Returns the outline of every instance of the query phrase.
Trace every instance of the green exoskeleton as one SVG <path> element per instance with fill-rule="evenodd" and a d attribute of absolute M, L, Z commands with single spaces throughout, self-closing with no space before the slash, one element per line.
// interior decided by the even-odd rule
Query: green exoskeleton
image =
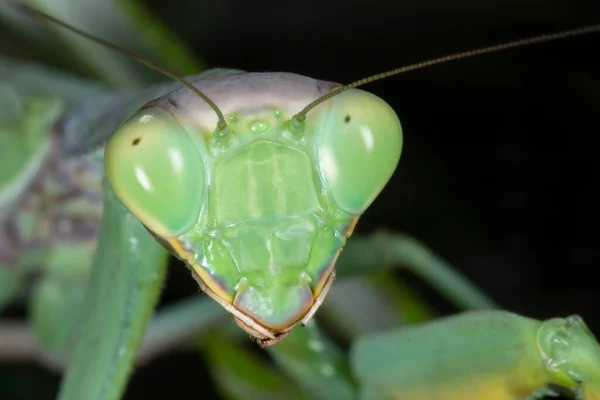
<path fill-rule="evenodd" d="M 122 123 L 107 142 L 104 156 L 97 152 L 61 165 L 58 181 L 48 181 L 42 191 L 73 194 L 62 205 L 60 218 L 74 223 L 52 225 L 54 214 L 43 220 L 47 236 L 59 231 L 49 259 L 55 268 L 81 268 L 76 284 L 55 279 L 39 289 L 46 299 L 60 291 L 72 294 L 75 314 L 89 264 L 60 249 L 77 240 L 91 253 L 98 227 L 85 218 L 98 222 L 100 197 L 104 190 L 105 208 L 97 266 L 127 265 L 133 283 L 137 273 L 148 286 L 131 284 L 125 292 L 106 274 L 103 288 L 89 291 L 102 302 L 124 299 L 119 315 L 105 313 L 98 318 L 119 318 L 126 321 L 103 336 L 127 337 L 135 295 L 145 291 L 155 300 L 163 271 L 147 277 L 135 264 L 164 257 L 157 244 L 140 241 L 140 231 L 147 229 L 160 244 L 186 263 L 202 290 L 233 315 L 238 324 L 265 347 L 290 337 L 268 351 L 291 371 L 308 370 L 293 364 L 303 357 L 319 361 L 314 381 L 305 379 L 309 394 L 319 382 L 324 398 L 350 398 L 355 384 L 349 378 L 336 393 L 329 379 L 342 376 L 327 353 L 312 324 L 294 336 L 293 327 L 307 324 L 322 304 L 334 280 L 336 261 L 360 217 L 393 175 L 402 153 L 402 129 L 395 111 L 380 98 L 354 87 L 391 75 L 451 60 L 600 30 L 594 27 L 519 41 L 416 64 L 343 86 L 288 73 L 253 73 L 226 71 L 204 75 L 173 91 L 163 90 Z M 354 344 L 351 361 L 361 398 L 516 400 L 554 394 L 551 384 L 573 390 L 578 399 L 598 399 L 600 350 L 596 340 L 577 316 L 541 322 L 501 312 L 477 312 L 366 338 Z M 40 125 L 18 127 L 32 136 L 31 141 L 0 134 L 1 144 L 23 150 L 16 159 L 0 158 L 0 205 L 14 210 L 18 193 L 35 181 L 23 164 L 39 172 L 42 162 L 55 162 L 52 144 L 42 133 L 56 126 L 55 113 L 47 113 L 48 120 L 31 118 Z M 95 371 L 104 381 L 93 380 L 95 386 L 80 384 L 79 393 L 98 393 L 101 400 L 117 398 L 121 383 L 105 378 L 118 370 L 121 381 L 131 366 L 118 364 L 124 353 L 135 351 L 135 346 L 120 345 L 94 359 L 99 366 L 108 358 L 106 370 Z M 404 241 L 384 236 L 357 240 L 350 256 L 353 263 L 394 263 L 401 259 Z M 444 269 L 429 270 L 429 277 L 442 276 L 450 293 L 469 293 L 464 304 L 494 306 L 460 284 L 456 276 Z M 20 208 L 18 232 L 33 232 L 28 242 L 34 243 L 37 237 L 27 213 L 39 200 L 34 193 L 27 207 Z M 0 263 L 16 263 L 9 229 L 4 229 L 0 249 Z M 53 302 L 39 300 L 34 308 L 38 320 L 52 317 Z M 44 337 L 49 348 L 69 345 L 63 334 L 57 344 L 50 333 Z M 424 251 L 415 257 L 431 266 L 437 261 Z M 64 398 L 79 399 L 70 382 L 68 378 Z M 83 336 L 94 328 L 110 325 L 97 318 L 97 325 L 83 326 Z M 62 104 L 48 103 L 43 106 L 59 114 Z M 5 283 L 20 277 L 8 276 L 0 282 L 10 289 L 19 286 Z M 102 161 L 109 186 L 100 185 Z M 360 251 L 367 240 L 371 254 Z M 0 212 L 0 220 L 15 222 Z M 380 254 L 372 250 L 382 243 Z M 87 185 L 76 185 L 83 178 Z"/>
<path fill-rule="evenodd" d="M 228 122 L 227 127 L 216 131 L 217 116 L 205 101 L 184 87 L 149 103 L 116 132 L 106 147 L 105 166 L 109 182 L 123 203 L 174 253 L 189 265 L 202 289 L 226 308 L 244 329 L 265 343 L 279 339 L 299 322 L 306 325 L 323 301 L 334 279 L 334 263 L 359 216 L 374 199 L 391 176 L 399 160 L 402 146 L 402 132 L 397 116 L 385 102 L 371 94 L 355 89 L 346 91 L 314 109 L 304 124 L 291 119 L 301 108 L 340 85 L 285 73 L 233 73 L 196 83 L 196 87 L 217 104 Z"/>
<path fill-rule="evenodd" d="M 484 312 L 471 312 L 455 317 L 443 318 L 431 323 L 374 335 L 357 342 L 352 354 L 354 369 L 364 382 L 361 395 L 363 399 L 457 400 L 466 399 L 504 400 L 523 399 L 538 399 L 559 394 L 552 386 L 570 389 L 577 400 L 600 400 L 600 347 L 596 339 L 579 316 L 538 321 L 502 311 Z M 438 354 L 435 364 L 430 362 L 429 352 Z"/>

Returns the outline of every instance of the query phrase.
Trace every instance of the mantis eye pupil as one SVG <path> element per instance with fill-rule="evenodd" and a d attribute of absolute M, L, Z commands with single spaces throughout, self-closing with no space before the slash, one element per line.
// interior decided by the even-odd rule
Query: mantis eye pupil
<path fill-rule="evenodd" d="M 348 114 L 347 114 L 344 119 L 345 124 L 346 123 L 349 123 L 351 119 L 350 115 Z"/>
<path fill-rule="evenodd" d="M 139 137 L 137 137 L 132 140 L 132 146 L 136 146 L 141 142 L 141 138 Z"/>

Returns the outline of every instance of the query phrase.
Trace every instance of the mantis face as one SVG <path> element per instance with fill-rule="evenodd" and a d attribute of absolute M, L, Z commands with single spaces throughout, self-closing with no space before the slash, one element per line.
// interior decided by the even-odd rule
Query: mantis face
<path fill-rule="evenodd" d="M 247 74 L 230 75 L 198 82 L 198 87 L 218 104 L 231 123 L 225 131 L 214 131 L 215 119 L 209 107 L 184 90 L 176 91 L 150 103 L 116 131 L 106 148 L 105 167 L 110 184 L 125 206 L 163 243 L 178 257 L 185 260 L 202 288 L 234 315 L 243 328 L 266 344 L 279 338 L 300 322 L 307 323 L 322 302 L 333 280 L 335 260 L 361 213 L 369 206 L 391 177 L 399 161 L 402 144 L 402 130 L 395 112 L 380 98 L 358 89 L 349 90 L 319 105 L 300 127 L 291 118 L 300 108 L 337 86 L 292 74 Z"/>

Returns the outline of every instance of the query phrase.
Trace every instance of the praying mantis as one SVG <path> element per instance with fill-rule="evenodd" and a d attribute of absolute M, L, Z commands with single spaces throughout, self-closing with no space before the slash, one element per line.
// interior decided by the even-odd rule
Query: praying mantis
<path fill-rule="evenodd" d="M 114 292 L 115 301 L 126 300 L 139 295 L 146 296 L 146 302 L 151 304 L 145 308 L 146 317 L 152 307 L 152 303 L 151 299 L 156 297 L 157 287 L 160 280 L 160 272 L 151 273 L 147 272 L 148 276 L 144 276 L 144 270 L 138 267 L 141 265 L 150 265 L 154 262 L 164 259 L 164 254 L 152 239 L 132 216 L 119 205 L 120 201 L 111 194 L 109 187 L 105 184 L 104 189 L 106 194 L 105 199 L 105 205 L 104 220 L 102 226 L 105 231 L 104 237 L 101 232 L 101 237 L 99 245 L 100 250 L 107 249 L 105 254 L 100 254 L 96 261 L 98 265 L 103 265 L 109 271 L 110 265 L 123 267 L 127 263 L 137 264 L 136 268 L 130 270 L 128 275 L 132 282 L 137 282 L 138 292 L 132 291 L 126 288 L 124 292 L 120 292 L 118 288 L 114 288 L 115 282 L 107 279 L 105 288 L 111 288 Z M 594 371 L 598 367 L 593 363 L 596 359 L 596 348 L 597 344 L 594 338 L 585 328 L 581 321 L 572 318 L 562 321 L 552 320 L 545 324 L 556 330 L 548 329 L 552 333 L 549 340 L 550 346 L 556 341 L 562 343 L 563 336 L 569 339 L 575 338 L 572 343 L 565 339 L 567 343 L 565 353 L 579 355 L 583 354 L 582 359 L 576 358 L 573 364 L 575 368 L 571 368 L 571 360 L 566 361 L 561 358 L 558 363 L 559 366 L 567 363 L 568 369 L 566 372 L 559 369 L 557 371 L 551 370 L 548 376 L 538 381 L 534 380 L 529 381 L 526 379 L 522 382 L 517 379 L 515 381 L 498 379 L 499 374 L 490 373 L 491 377 L 483 376 L 480 381 L 484 384 L 490 382 L 489 390 L 485 395 L 487 399 L 502 398 L 510 399 L 520 395 L 524 397 L 529 396 L 535 396 L 553 393 L 544 386 L 549 383 L 559 384 L 575 391 L 579 397 L 593 399 L 596 395 L 594 391 L 594 383 L 596 378 Z M 372 380 L 368 373 L 361 373 L 361 366 L 366 358 L 365 354 L 373 354 L 369 347 L 369 341 L 367 340 L 358 344 L 354 353 L 354 365 L 360 377 L 359 384 L 361 383 L 361 378 L 364 387 L 361 395 L 365 398 L 381 398 L 387 396 L 391 398 L 403 398 L 403 393 L 409 392 L 409 384 L 399 382 L 392 376 L 381 382 L 376 379 Z M 506 327 L 513 328 L 512 333 L 503 339 L 522 339 L 528 349 L 534 348 L 535 336 L 532 332 L 536 332 L 544 325 L 538 322 L 531 321 L 507 314 L 501 314 L 492 313 L 490 314 L 477 314 L 474 323 L 476 325 L 480 324 L 484 327 L 499 321 L 505 322 Z M 486 297 L 481 295 L 477 290 L 469 289 L 469 285 L 464 283 L 458 288 L 450 286 L 446 280 L 446 290 L 450 293 L 454 291 L 459 293 L 457 301 L 470 308 L 485 308 L 493 306 L 493 303 L 489 302 Z M 281 353 L 285 354 L 286 350 L 287 341 L 291 341 L 291 343 L 297 345 L 298 342 L 293 340 L 300 340 L 304 336 L 309 336 L 304 338 L 307 344 L 313 343 L 313 352 L 318 355 L 322 350 L 322 345 L 314 344 L 322 342 L 310 337 L 316 332 L 312 331 L 316 328 L 310 325 L 303 330 L 299 327 L 300 333 L 296 334 L 301 338 L 297 339 L 290 333 L 290 337 L 278 344 L 270 350 L 275 358 L 282 357 Z M 360 264 L 361 260 L 366 266 L 374 261 L 368 259 L 372 254 L 363 250 L 368 243 L 368 239 L 360 240 L 356 241 L 357 245 L 353 248 L 349 245 L 346 251 L 347 264 Z M 431 391 L 424 390 L 422 394 L 410 394 L 411 398 L 439 398 L 439 394 L 435 394 L 436 385 L 443 386 L 441 381 L 433 381 L 429 382 L 422 378 L 414 378 L 413 382 L 418 386 L 427 386 Z M 118 387 L 120 385 L 110 380 L 102 383 L 93 393 L 97 393 L 98 398 L 114 398 L 114 396 L 118 396 L 119 388 L 115 389 L 113 385 Z M 460 321 L 460 319 L 448 321 L 446 326 L 443 321 L 438 326 L 432 325 L 429 327 L 430 331 L 427 331 L 428 327 L 424 327 L 422 331 L 416 335 L 431 341 L 426 343 L 438 342 L 433 339 L 428 339 L 429 335 L 436 337 L 434 333 L 449 329 L 454 321 Z M 258 336 L 262 340 L 266 339 L 258 335 L 267 335 L 272 333 L 273 337 L 267 337 L 267 343 L 263 344 L 270 344 L 269 340 L 280 339 L 280 335 L 275 336 L 272 331 L 264 331 L 263 326 L 244 324 L 242 320 L 242 326 L 246 328 L 254 336 Z M 399 353 L 396 357 L 392 357 L 392 362 L 401 360 L 401 350 L 408 350 L 399 345 L 408 339 L 409 341 L 411 332 L 407 330 L 404 334 L 399 330 L 399 339 L 394 339 L 394 348 L 398 349 Z M 218 82 L 225 77 L 239 74 L 226 71 L 221 71 L 199 77 L 198 82 L 214 80 L 213 81 Z M 392 238 L 384 238 L 380 242 L 387 242 L 389 246 L 383 246 L 382 254 L 386 257 L 394 257 L 393 252 L 388 248 L 402 248 L 402 242 L 398 243 Z M 83 167 L 94 169 L 97 164 L 102 158 L 101 153 L 96 152 L 92 154 L 88 155 L 88 159 L 83 162 Z M 453 388 L 451 386 L 443 388 L 443 393 L 449 398 L 468 398 L 469 393 L 462 390 L 453 395 L 452 392 Z M 55 115 L 61 111 L 61 104 L 53 104 L 50 100 L 49 104 L 41 103 L 37 109 L 47 110 L 54 110 Z M 534 353 L 523 356 L 527 361 L 532 361 L 540 363 L 547 359 L 542 354 Z M 39 312 L 41 320 L 50 311 L 42 309 L 44 306 L 53 305 L 39 299 L 38 303 L 41 310 Z M 40 120 L 39 122 L 42 126 L 39 130 L 43 132 L 44 128 L 48 130 L 48 124 L 53 122 L 53 113 L 48 113 L 47 117 L 50 121 Z M 127 357 L 132 358 L 134 346 L 123 349 L 122 354 L 120 347 L 117 352 L 122 355 L 127 353 Z M 169 231 L 164 228 L 158 227 L 154 229 L 150 228 L 159 238 Z M 466 332 L 460 332 L 463 336 L 463 343 L 469 343 L 476 340 L 470 338 L 471 331 Z M 127 139 L 133 139 L 125 142 L 134 144 L 137 138 L 135 134 L 131 137 L 126 133 L 122 135 L 114 136 L 118 140 L 119 136 L 123 136 Z M 98 286 L 96 294 L 92 290 L 88 291 L 88 297 L 92 293 L 97 296 L 106 296 L 108 292 L 100 293 L 102 286 Z M 129 320 L 133 321 L 137 315 L 129 315 L 125 314 L 120 316 L 126 324 Z M 120 157 L 110 158 L 112 160 L 119 160 L 128 161 L 128 155 L 121 155 Z M 65 387 L 66 393 L 69 393 L 69 378 L 76 375 L 67 376 Z M 95 210 L 93 200 L 91 205 L 86 203 L 86 210 L 91 211 Z M 117 246 L 123 249 L 119 252 L 110 252 L 108 249 Z M 119 234 L 113 235 L 114 232 L 121 232 L 123 243 L 117 244 Z M 125 331 L 123 327 L 116 330 L 117 336 L 122 336 Z M 121 103 L 117 103 L 122 106 L 132 99 L 125 96 Z M 489 356 L 492 361 L 501 355 L 492 353 Z M 128 203 L 124 198 L 126 193 L 121 190 L 121 201 Z M 143 314 L 141 317 L 142 321 L 137 322 L 142 328 L 145 323 Z M 345 389 L 340 389 L 340 393 L 352 393 L 352 390 L 346 387 L 347 392 L 344 392 Z M 355 212 L 363 206 L 354 209 L 350 206 L 346 206 L 346 211 L 349 209 Z M 200 277 L 199 283 L 204 284 L 209 279 Z M 29 111 L 33 113 L 30 118 L 36 115 L 36 106 Z M 120 368 L 114 361 L 110 361 L 113 368 Z M 534 369 L 528 367 L 526 362 L 525 372 L 530 372 Z M 341 193 L 335 197 L 335 202 L 340 202 Z M 99 278 L 98 281 L 103 279 L 101 275 L 96 276 L 92 275 L 92 279 Z M 113 178 L 112 186 L 119 186 L 118 182 Z M 342 395 L 336 396 L 329 393 L 330 396 L 341 398 L 349 398 Z M 164 94 L 169 91 L 162 87 L 159 91 Z M 402 369 L 394 374 L 397 376 L 404 374 Z M 341 270 L 344 263 L 343 258 L 338 265 Z M 66 394 L 64 398 L 69 398 L 68 396 L 75 396 L 70 398 L 77 398 L 74 394 Z M 111 211 L 106 204 L 114 205 L 114 210 Z M 591 358 L 590 362 L 584 362 L 587 355 Z M 123 273 L 123 271 L 118 269 L 111 273 Z M 454 280 L 450 279 L 450 282 L 463 282 L 454 278 Z M 553 354 L 551 350 L 546 350 L 544 354 Z M 112 101 L 118 102 L 119 97 L 113 97 Z M 135 204 L 129 203 L 128 207 L 135 208 Z M 107 315 L 103 318 L 108 318 L 115 317 L 114 315 Z M 100 273 L 98 266 L 93 271 Z M 119 165 L 115 164 L 117 172 L 120 168 Z M 127 286 L 129 282 L 125 281 L 122 285 Z M 514 392 L 511 391 L 513 386 L 517 386 Z M 365 197 L 373 197 L 372 192 Z M 119 293 L 123 293 L 123 298 L 119 298 Z M 185 148 L 193 148 L 193 145 L 189 145 Z M 59 261 L 57 269 L 62 267 Z M 150 115 L 149 119 L 153 120 L 154 116 Z M 112 132 L 116 127 L 108 129 Z M 149 226 L 152 222 L 144 222 Z M 529 326 L 533 326 L 532 330 L 528 330 Z M 96 182 L 97 187 L 100 187 L 100 183 Z M 398 388 L 394 387 L 395 383 L 399 385 Z M 176 249 L 175 253 L 182 255 Z M 94 313 L 89 313 L 91 319 Z M 77 355 L 75 355 L 73 360 L 77 360 Z M 444 283 L 442 281 L 441 285 L 443 290 Z M 471 297 L 464 295 L 468 292 Z M 224 142 L 228 138 L 224 135 Z M 509 349 L 513 349 L 509 342 Z M 584 347 L 577 347 L 583 343 Z M 559 351 L 558 352 L 562 357 L 563 353 Z M 86 237 L 77 235 L 82 239 Z M 92 192 L 89 197 L 94 197 Z M 52 291 L 52 286 L 47 290 Z M 77 308 L 77 303 L 72 306 Z M 389 369 L 394 372 L 394 367 Z M 503 377 L 510 376 L 506 373 Z M 552 339 L 557 335 L 558 339 Z M 306 350 L 310 354 L 310 348 Z M 375 186 L 381 186 L 381 181 L 380 183 Z M 137 280 L 144 283 L 141 285 Z M 224 299 L 217 295 L 220 300 Z M 62 346 L 56 345 L 57 349 Z M 290 332 L 286 330 L 285 335 Z M 11 201 L 10 196 L 6 197 Z M 162 235 L 156 232 L 161 231 Z M 435 353 L 432 360 L 435 360 Z M 95 218 L 99 218 L 98 213 Z M 144 221 L 144 216 L 140 218 Z M 157 266 L 157 271 L 161 270 Z M 72 312 L 76 312 L 74 307 Z M 502 350 L 503 346 L 498 346 Z M 286 365 L 284 360 L 282 365 Z M 195 98 L 196 103 L 199 100 Z M 220 144 L 217 143 L 217 149 Z M 97 363 L 101 365 L 102 361 Z M 581 371 L 577 370 L 579 366 Z M 322 383 L 317 380 L 316 383 Z M 154 97 L 158 97 L 155 93 Z M 138 106 L 132 108 L 140 108 Z M 286 118 L 290 118 L 289 114 Z M 399 153 L 398 149 L 395 153 Z M 398 259 L 402 259 L 401 255 Z M 79 276 L 79 280 L 83 280 Z M 89 326 L 93 326 L 91 322 Z M 473 329 L 477 333 L 477 329 Z M 464 377 L 468 377 L 467 373 Z M 311 389 L 317 391 L 319 389 Z M 76 378 L 71 378 L 71 381 Z M 89 389 L 89 386 L 84 389 Z M 127 185 L 121 185 L 126 187 Z M 330 282 L 329 280 L 324 282 Z M 369 365 L 375 364 L 375 362 Z M 121 368 L 127 368 L 126 366 Z M 132 260 L 126 261 L 128 259 Z"/>

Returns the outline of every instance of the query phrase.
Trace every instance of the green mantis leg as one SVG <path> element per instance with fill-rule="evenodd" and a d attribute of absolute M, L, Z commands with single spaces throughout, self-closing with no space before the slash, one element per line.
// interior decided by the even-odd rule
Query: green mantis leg
<path fill-rule="evenodd" d="M 394 233 L 380 232 L 369 236 L 356 235 L 351 238 L 339 258 L 336 268 L 339 277 L 346 275 L 381 269 L 388 269 L 396 266 L 400 266 L 412 272 L 432 286 L 458 306 L 465 309 L 493 309 L 499 307 L 496 303 L 459 272 L 454 269 L 444 260 L 438 256 L 417 240 L 407 235 Z"/>
<path fill-rule="evenodd" d="M 538 400 L 546 396 L 557 396 L 558 388 L 574 395 L 577 400 L 597 399 L 598 391 L 600 356 L 600 345 L 579 316 L 539 321 L 503 311 L 489 310 L 467 312 L 428 323 L 365 336 L 352 344 L 351 365 L 360 384 L 360 399 L 461 400 Z"/>
<path fill-rule="evenodd" d="M 121 397 L 144 331 L 157 300 L 166 270 L 166 253 L 146 231 L 140 223 L 119 204 L 106 184 L 104 194 L 104 210 L 96 255 L 78 325 L 73 337 L 76 344 L 70 357 L 66 375 L 62 382 L 59 398 L 65 400 L 86 398 L 90 399 L 115 400 Z"/>

